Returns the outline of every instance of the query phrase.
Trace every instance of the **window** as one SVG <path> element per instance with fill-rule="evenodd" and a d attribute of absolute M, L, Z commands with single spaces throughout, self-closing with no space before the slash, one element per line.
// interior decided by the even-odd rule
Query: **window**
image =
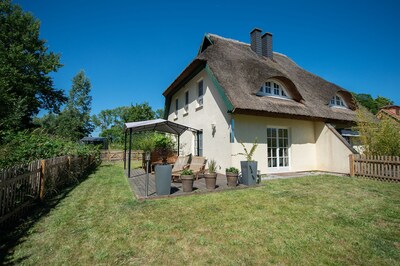
<path fill-rule="evenodd" d="M 185 104 L 184 108 L 186 112 L 188 112 L 189 100 L 189 91 L 186 91 L 185 94 Z"/>
<path fill-rule="evenodd" d="M 330 101 L 330 106 L 333 107 L 342 107 L 347 108 L 347 106 L 341 97 L 337 95 L 335 95 Z"/>
<path fill-rule="evenodd" d="M 271 96 L 275 97 L 284 98 L 290 99 L 283 85 L 276 81 L 266 81 L 261 87 L 258 93 L 256 94 L 259 96 Z"/>
<path fill-rule="evenodd" d="M 176 119 L 178 115 L 178 111 L 179 105 L 178 98 L 176 99 L 175 100 L 175 117 Z"/>
<path fill-rule="evenodd" d="M 230 130 L 230 143 L 234 143 L 235 134 L 234 131 L 234 120 L 232 117 L 231 121 Z"/>
<path fill-rule="evenodd" d="M 289 167 L 289 140 L 288 129 L 280 128 L 267 128 L 267 151 L 268 167 L 271 168 L 277 168 L 275 169 L 285 168 Z"/>
<path fill-rule="evenodd" d="M 198 96 L 197 100 L 198 106 L 203 106 L 203 97 L 204 93 L 203 84 L 203 80 L 200 80 L 198 83 Z"/>
<path fill-rule="evenodd" d="M 201 131 L 196 132 L 198 133 L 194 133 L 194 154 L 196 154 L 196 156 L 203 156 L 203 132 Z"/>

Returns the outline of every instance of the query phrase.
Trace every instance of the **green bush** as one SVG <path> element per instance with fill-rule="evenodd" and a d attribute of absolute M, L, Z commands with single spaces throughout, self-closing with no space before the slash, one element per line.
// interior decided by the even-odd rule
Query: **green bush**
<path fill-rule="evenodd" d="M 230 173 L 237 174 L 239 173 L 239 170 L 238 169 L 234 167 L 229 167 L 231 168 L 226 168 L 226 173 Z"/>
<path fill-rule="evenodd" d="M 0 168 L 7 168 L 19 164 L 31 162 L 35 160 L 67 155 L 75 155 L 84 156 L 95 155 L 98 159 L 100 154 L 99 147 L 91 145 L 84 145 L 78 142 L 74 142 L 57 136 L 47 134 L 43 129 L 37 129 L 32 131 L 27 130 L 16 132 L 8 131 L 0 132 Z"/>
<path fill-rule="evenodd" d="M 360 140 L 363 146 L 363 152 L 368 155 L 400 156 L 400 123 L 391 118 L 382 117 L 381 120 L 376 119 L 369 111 L 362 107 L 361 107 L 356 111 L 357 115 L 357 125 L 356 130 L 360 131 Z"/>
<path fill-rule="evenodd" d="M 194 174 L 192 170 L 190 169 L 184 169 L 181 173 L 181 175 L 193 175 Z"/>

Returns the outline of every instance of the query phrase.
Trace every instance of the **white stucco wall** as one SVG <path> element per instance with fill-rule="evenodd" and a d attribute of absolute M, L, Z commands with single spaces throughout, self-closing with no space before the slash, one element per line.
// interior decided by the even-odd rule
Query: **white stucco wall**
<path fill-rule="evenodd" d="M 304 171 L 316 169 L 316 154 L 315 145 L 314 122 L 310 121 L 276 118 L 256 116 L 240 115 L 235 115 L 235 142 L 232 146 L 233 155 L 244 151 L 239 141 L 243 142 L 249 150 L 256 136 L 259 144 L 255 153 L 254 158 L 258 163 L 258 169 L 263 174 L 271 173 L 267 166 L 267 128 L 287 128 L 289 131 L 289 171 Z M 244 158 L 241 156 L 232 156 L 232 165 L 239 168 L 240 162 Z"/>
<path fill-rule="evenodd" d="M 208 159 L 215 159 L 221 167 L 220 173 L 224 173 L 226 167 L 229 167 L 231 163 L 231 147 L 229 139 L 230 129 L 230 114 L 228 114 L 226 107 L 206 72 L 203 70 L 198 74 L 175 94 L 172 98 L 168 119 L 177 123 L 183 124 L 199 130 L 203 130 L 203 155 Z M 196 154 L 194 147 L 194 134 L 190 132 L 185 132 L 180 138 L 181 145 L 180 154 L 184 155 L 189 154 Z M 203 107 L 199 108 L 197 102 L 198 91 L 197 82 L 203 78 L 203 88 L 204 92 L 203 99 Z M 189 104 L 187 113 L 186 114 L 184 108 L 185 102 L 185 92 L 189 90 Z M 178 98 L 179 106 L 177 117 L 175 117 L 175 99 Z M 215 124 L 217 128 L 213 136 L 211 124 Z"/>
<path fill-rule="evenodd" d="M 241 156 L 234 156 L 244 150 L 238 141 L 242 141 L 249 150 L 257 136 L 259 145 L 253 158 L 258 162 L 258 168 L 262 174 L 273 173 L 267 166 L 267 128 L 287 128 L 289 132 L 289 168 L 281 171 L 287 172 L 319 170 L 342 173 L 349 173 L 348 155 L 352 153 L 331 130 L 322 122 L 302 120 L 244 115 L 232 115 L 228 113 L 225 105 L 213 84 L 204 69 L 193 78 L 172 97 L 167 119 L 203 131 L 203 155 L 208 159 L 215 159 L 221 167 L 219 173 L 224 173 L 225 168 L 232 166 L 240 168 L 240 161 L 245 159 Z M 180 155 L 196 154 L 194 143 L 194 133 L 186 132 L 180 138 Z M 197 99 L 197 82 L 203 78 L 204 86 L 203 107 L 198 108 Z M 235 142 L 230 144 L 230 125 L 232 116 L 234 120 Z M 186 91 L 189 91 L 189 105 L 187 114 L 184 109 Z M 179 107 L 177 117 L 175 113 L 175 98 L 179 98 Z M 213 136 L 211 124 L 215 124 L 217 128 Z"/>
<path fill-rule="evenodd" d="M 318 159 L 317 162 L 317 170 L 349 174 L 349 155 L 353 153 L 324 123 L 320 123 L 316 125 L 315 129 L 316 143 L 316 154 Z"/>

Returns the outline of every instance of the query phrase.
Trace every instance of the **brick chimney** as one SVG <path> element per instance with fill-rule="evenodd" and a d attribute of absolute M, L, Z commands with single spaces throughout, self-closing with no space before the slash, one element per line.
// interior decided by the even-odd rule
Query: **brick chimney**
<path fill-rule="evenodd" d="M 263 34 L 261 38 L 262 46 L 262 54 L 263 56 L 271 59 L 271 60 L 273 59 L 272 38 L 272 34 L 268 32 L 264 34 Z"/>
<path fill-rule="evenodd" d="M 251 42 L 251 48 L 257 55 L 262 56 L 262 51 L 261 38 L 261 34 L 262 30 L 255 28 L 250 32 Z"/>

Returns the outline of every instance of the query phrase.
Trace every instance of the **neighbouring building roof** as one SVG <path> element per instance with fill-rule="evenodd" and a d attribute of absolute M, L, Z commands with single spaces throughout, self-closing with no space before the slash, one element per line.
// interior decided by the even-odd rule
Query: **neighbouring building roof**
<path fill-rule="evenodd" d="M 377 116 L 379 118 L 381 118 L 383 114 L 384 115 L 387 117 L 393 118 L 394 119 L 399 122 L 400 122 L 400 106 L 392 105 L 389 106 L 386 106 L 381 108 L 378 113 Z"/>
<path fill-rule="evenodd" d="M 172 95 L 201 70 L 205 68 L 220 88 L 227 104 L 228 110 L 234 113 L 275 116 L 282 117 L 294 117 L 308 119 L 347 121 L 355 121 L 354 111 L 356 107 L 351 94 L 346 90 L 307 71 L 298 66 L 295 62 L 285 55 L 275 52 L 272 59 L 257 55 L 251 48 L 249 44 L 225 38 L 212 34 L 206 34 L 197 56 L 164 92 L 167 108 L 171 100 Z M 262 84 L 272 78 L 281 81 L 289 90 L 294 101 L 271 97 L 261 97 L 256 95 Z M 345 101 L 349 108 L 330 108 L 330 101 L 338 93 Z"/>

